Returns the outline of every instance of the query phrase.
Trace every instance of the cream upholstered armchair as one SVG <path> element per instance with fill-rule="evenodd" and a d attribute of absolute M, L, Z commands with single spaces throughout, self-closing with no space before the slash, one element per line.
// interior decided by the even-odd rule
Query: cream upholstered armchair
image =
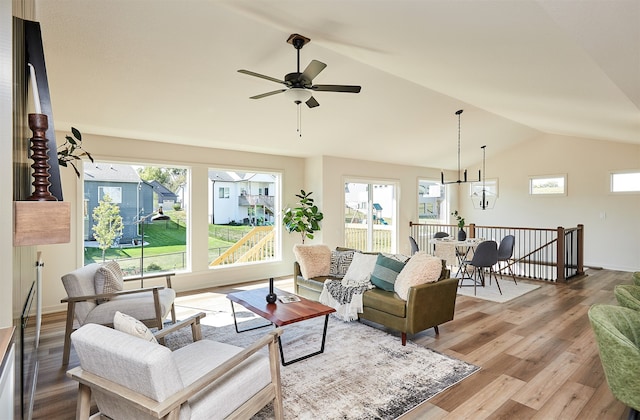
<path fill-rule="evenodd" d="M 272 401 L 275 419 L 283 419 L 283 412 L 277 340 L 281 333 L 280 328 L 271 331 L 245 349 L 231 345 L 208 340 L 197 341 L 172 352 L 160 344 L 113 329 L 94 324 L 87 324 L 75 331 L 71 337 L 82 366 L 67 371 L 67 376 L 79 382 L 76 419 L 89 419 L 92 396 L 100 413 L 112 419 L 220 419 L 225 418 L 248 419 Z M 257 351 L 268 346 L 268 356 Z M 173 325 L 160 332 L 174 330 Z"/>
<path fill-rule="evenodd" d="M 93 263 L 75 270 L 63 276 L 62 281 L 68 296 L 60 301 L 67 304 L 67 314 L 62 364 L 66 366 L 69 360 L 71 342 L 70 337 L 71 333 L 81 326 L 90 323 L 112 326 L 116 311 L 120 311 L 144 322 L 147 326 L 162 329 L 164 320 L 171 311 L 172 322 L 176 321 L 173 303 L 176 295 L 171 286 L 171 278 L 174 274 L 168 273 L 132 278 L 124 278 L 119 266 L 116 261 L 110 261 L 104 264 Z M 125 290 L 124 284 L 131 281 L 140 281 L 142 286 L 144 280 L 163 277 L 166 279 L 167 286 L 158 286 Z"/>

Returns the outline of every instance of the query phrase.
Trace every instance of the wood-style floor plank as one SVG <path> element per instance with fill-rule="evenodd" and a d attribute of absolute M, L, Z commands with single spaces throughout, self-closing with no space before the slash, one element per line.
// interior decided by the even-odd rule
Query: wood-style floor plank
<path fill-rule="evenodd" d="M 513 301 L 500 304 L 463 296 L 457 298 L 455 319 L 441 326 L 437 337 L 432 328 L 408 338 L 418 344 L 480 366 L 480 371 L 402 416 L 402 420 L 433 419 L 596 419 L 625 419 L 629 410 L 613 397 L 606 383 L 597 348 L 587 315 L 588 308 L 595 303 L 617 304 L 612 291 L 616 284 L 631 284 L 631 273 L 606 270 L 588 270 L 588 276 L 563 284 L 538 283 L 541 287 Z M 61 367 L 65 314 L 57 313 L 44 316 L 40 350 L 40 368 L 33 419 L 74 419 L 78 385 L 64 376 L 66 369 Z M 258 283 L 216 288 L 181 295 L 177 300 L 178 318 L 185 317 L 202 310 L 211 311 L 229 292 L 266 284 L 266 280 Z M 289 278 L 277 280 L 276 287 L 292 292 L 293 282 Z M 78 359 L 72 349 L 69 368 L 78 365 Z M 399 337 L 397 332 L 385 329 L 389 333 Z"/>

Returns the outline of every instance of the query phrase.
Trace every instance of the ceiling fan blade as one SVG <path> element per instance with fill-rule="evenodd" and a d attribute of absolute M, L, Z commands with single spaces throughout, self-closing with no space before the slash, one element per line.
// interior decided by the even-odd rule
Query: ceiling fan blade
<path fill-rule="evenodd" d="M 247 70 L 242 69 L 237 72 L 252 76 L 257 77 L 271 81 L 282 84 L 286 84 L 284 81 L 268 76 L 257 73 Z"/>
<path fill-rule="evenodd" d="M 319 91 L 342 92 L 353 93 L 359 93 L 361 90 L 361 86 L 345 85 L 314 85 L 310 87 L 312 90 Z"/>
<path fill-rule="evenodd" d="M 327 66 L 326 64 L 316 60 L 312 60 L 301 75 L 299 80 L 306 80 L 311 81 Z"/>
<path fill-rule="evenodd" d="M 314 99 L 313 97 L 314 96 L 310 97 L 310 99 L 305 102 L 309 108 L 312 108 L 316 107 L 320 105 L 315 98 Z"/>
<path fill-rule="evenodd" d="M 287 90 L 288 89 L 279 89 L 281 90 L 277 90 L 261 94 L 250 97 L 250 99 L 259 99 L 273 95 L 281 93 Z"/>

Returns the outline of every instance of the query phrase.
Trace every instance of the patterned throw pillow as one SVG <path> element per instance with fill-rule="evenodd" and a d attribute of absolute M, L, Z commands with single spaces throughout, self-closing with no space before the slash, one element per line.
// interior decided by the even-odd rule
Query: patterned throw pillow
<path fill-rule="evenodd" d="M 354 250 L 340 251 L 336 250 L 331 253 L 330 271 L 329 274 L 331 277 L 340 278 L 340 279 L 344 277 L 353 259 Z"/>
<path fill-rule="evenodd" d="M 124 290 L 123 273 L 119 265 L 116 261 L 108 261 L 99 267 L 94 276 L 94 285 L 97 294 L 108 293 L 112 293 Z"/>
<path fill-rule="evenodd" d="M 371 277 L 371 282 L 378 288 L 388 291 L 394 291 L 394 285 L 397 277 L 404 267 L 405 263 L 394 258 L 391 258 L 381 254 L 377 258 L 376 264 Z"/>
<path fill-rule="evenodd" d="M 115 312 L 114 319 L 114 329 L 156 344 L 159 343 L 153 334 L 144 323 L 130 316 L 117 311 Z"/>

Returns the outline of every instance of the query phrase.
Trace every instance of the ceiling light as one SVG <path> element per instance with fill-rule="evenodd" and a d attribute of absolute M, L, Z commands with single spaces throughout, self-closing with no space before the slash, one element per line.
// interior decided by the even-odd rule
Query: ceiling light
<path fill-rule="evenodd" d="M 297 104 L 308 101 L 311 97 L 313 93 L 309 90 L 304 88 L 290 88 L 284 92 L 287 97 Z"/>
<path fill-rule="evenodd" d="M 459 110 L 455 113 L 458 117 L 458 151 L 457 149 L 458 157 L 458 179 L 455 181 L 444 182 L 444 172 L 441 172 L 441 184 L 463 183 L 472 182 L 467 180 L 467 169 L 464 170 L 464 176 L 462 181 L 460 178 L 460 121 L 460 116 L 464 110 Z M 478 183 L 481 179 L 481 173 L 479 170 L 478 177 Z"/>

